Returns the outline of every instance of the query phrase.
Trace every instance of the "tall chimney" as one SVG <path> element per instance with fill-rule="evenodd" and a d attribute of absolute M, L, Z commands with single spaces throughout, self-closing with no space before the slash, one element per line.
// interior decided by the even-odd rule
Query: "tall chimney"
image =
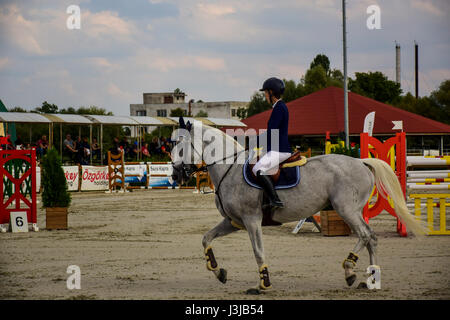
<path fill-rule="evenodd" d="M 401 70 L 400 53 L 401 51 L 400 46 L 396 41 L 396 82 L 401 85 Z"/>
<path fill-rule="evenodd" d="M 418 67 L 418 44 L 415 42 L 414 41 L 415 45 L 415 93 L 416 99 L 419 98 L 419 93 L 418 72 L 419 72 Z"/>

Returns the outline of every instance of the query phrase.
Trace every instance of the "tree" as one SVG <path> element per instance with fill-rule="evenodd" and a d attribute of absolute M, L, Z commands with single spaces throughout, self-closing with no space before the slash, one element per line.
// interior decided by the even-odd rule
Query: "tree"
<path fill-rule="evenodd" d="M 305 95 L 305 91 L 303 86 L 301 83 L 297 84 L 296 84 L 294 80 L 289 80 L 283 79 L 283 80 L 285 84 L 285 90 L 282 97 L 283 101 L 288 102 L 299 98 Z"/>
<path fill-rule="evenodd" d="M 272 106 L 267 102 L 265 98 L 264 93 L 260 92 L 255 92 L 252 97 L 247 111 L 247 117 L 257 114 L 266 110 L 269 110 Z"/>
<path fill-rule="evenodd" d="M 8 110 L 10 112 L 16 112 L 25 113 L 28 111 L 18 106 L 15 107 Z"/>
<path fill-rule="evenodd" d="M 247 118 L 247 115 L 248 109 L 244 107 L 239 107 L 237 110 L 236 114 L 238 118 L 242 120 L 243 119 Z"/>
<path fill-rule="evenodd" d="M 328 57 L 326 55 L 322 54 L 318 54 L 311 63 L 310 65 L 310 69 L 312 69 L 317 66 L 322 66 L 325 71 L 325 72 L 328 77 L 330 70 L 330 61 Z"/>
<path fill-rule="evenodd" d="M 326 72 L 322 65 L 317 65 L 307 71 L 304 77 L 304 81 L 305 89 L 306 93 L 309 94 L 327 87 L 328 80 Z"/>
<path fill-rule="evenodd" d="M 185 116 L 186 113 L 184 109 L 180 108 L 175 108 L 177 109 L 172 109 L 170 113 L 170 117 L 176 117 Z"/>
<path fill-rule="evenodd" d="M 402 92 L 400 84 L 390 80 L 382 73 L 377 71 L 378 72 L 367 72 L 369 73 L 357 72 L 355 73 L 356 79 L 349 79 L 349 89 L 353 92 L 373 99 L 385 103 L 394 103 L 398 101 Z"/>
<path fill-rule="evenodd" d="M 442 111 L 443 117 L 443 122 L 448 123 L 450 123 L 450 80 L 445 80 L 440 84 L 439 88 L 431 93 L 430 98 L 437 107 Z"/>
<path fill-rule="evenodd" d="M 194 116 L 197 117 L 208 117 L 207 111 L 206 113 L 204 110 L 201 110 Z"/>
<path fill-rule="evenodd" d="M 43 105 L 39 108 L 40 107 L 35 108 L 35 112 L 36 111 L 39 113 L 58 113 L 58 106 L 57 106 L 54 104 L 50 104 L 46 101 L 45 101 L 41 104 Z"/>
<path fill-rule="evenodd" d="M 68 207 L 71 202 L 71 196 L 68 190 L 67 183 L 62 166 L 60 158 L 56 149 L 52 148 L 47 153 L 42 160 L 42 183 L 43 187 L 42 200 L 43 206 L 47 208 L 52 207 Z"/>

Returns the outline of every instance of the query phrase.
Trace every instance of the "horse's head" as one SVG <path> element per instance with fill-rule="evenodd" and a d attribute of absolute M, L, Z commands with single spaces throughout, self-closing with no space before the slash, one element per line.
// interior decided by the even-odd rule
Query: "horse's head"
<path fill-rule="evenodd" d="M 173 168 L 172 179 L 180 185 L 186 183 L 196 168 L 196 167 L 193 163 L 191 152 L 193 146 L 192 141 L 191 134 L 192 124 L 188 121 L 186 125 L 183 118 L 184 117 L 180 117 L 179 124 L 180 128 L 174 131 L 172 135 L 172 140 L 177 141 L 172 151 L 172 164 Z"/>

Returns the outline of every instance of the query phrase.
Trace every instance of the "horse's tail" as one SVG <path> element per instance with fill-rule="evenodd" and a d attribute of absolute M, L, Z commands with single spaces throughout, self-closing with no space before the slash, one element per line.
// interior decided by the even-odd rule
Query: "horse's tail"
<path fill-rule="evenodd" d="M 365 164 L 372 167 L 375 179 L 375 184 L 380 195 L 387 199 L 386 191 L 391 198 L 394 204 L 394 209 L 397 215 L 397 216 L 404 225 L 417 236 L 421 236 L 426 234 L 425 230 L 422 226 L 408 210 L 401 186 L 396 175 L 390 166 L 385 162 L 379 159 L 373 158 L 360 159 Z"/>

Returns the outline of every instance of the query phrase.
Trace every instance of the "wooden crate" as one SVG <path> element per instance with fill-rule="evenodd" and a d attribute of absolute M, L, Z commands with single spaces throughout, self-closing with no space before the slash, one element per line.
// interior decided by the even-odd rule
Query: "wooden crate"
<path fill-rule="evenodd" d="M 69 208 L 46 208 L 46 229 L 50 230 L 53 229 L 62 229 L 67 230 L 68 228 L 68 221 L 67 214 L 68 216 L 67 209 Z"/>
<path fill-rule="evenodd" d="M 334 209 L 329 211 L 321 211 L 320 214 L 321 228 L 323 236 L 347 236 L 351 234 L 351 229 L 337 213 Z"/>

